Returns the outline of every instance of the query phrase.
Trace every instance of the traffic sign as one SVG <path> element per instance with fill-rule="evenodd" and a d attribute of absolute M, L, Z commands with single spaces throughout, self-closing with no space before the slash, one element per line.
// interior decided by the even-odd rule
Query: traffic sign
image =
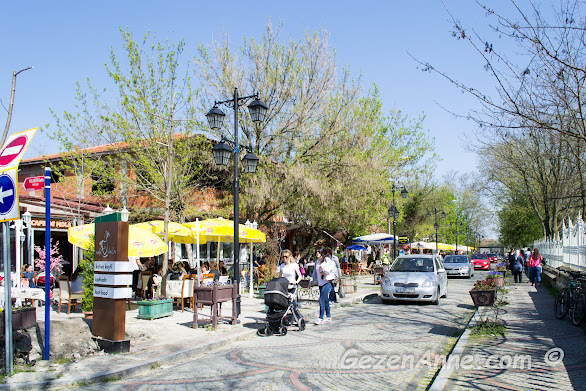
<path fill-rule="evenodd" d="M 38 176 L 34 177 L 26 177 L 23 183 L 23 186 L 26 191 L 29 191 L 42 190 L 44 186 L 44 176 Z"/>
<path fill-rule="evenodd" d="M 5 170 L 18 167 L 20 160 L 26 149 L 38 129 L 35 128 L 10 135 L 7 140 L 0 150 L 0 170 Z"/>
<path fill-rule="evenodd" d="M 17 200 L 17 194 L 15 186 L 16 180 L 16 170 L 9 170 L 11 171 L 6 171 L 0 174 L 0 219 L 5 220 L 18 219 L 19 215 L 19 211 L 18 206 L 15 208 L 15 200 Z"/>

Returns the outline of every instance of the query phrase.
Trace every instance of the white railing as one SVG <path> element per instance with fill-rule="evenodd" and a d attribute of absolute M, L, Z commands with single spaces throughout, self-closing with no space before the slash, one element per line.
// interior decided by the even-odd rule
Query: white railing
<path fill-rule="evenodd" d="M 561 236 L 559 234 L 551 238 L 544 238 L 534 242 L 534 247 L 538 248 L 541 254 L 546 260 L 547 265 L 554 267 L 567 266 L 586 270 L 586 240 L 585 223 L 580 215 L 574 225 L 568 218 L 568 225 L 564 220 Z"/>

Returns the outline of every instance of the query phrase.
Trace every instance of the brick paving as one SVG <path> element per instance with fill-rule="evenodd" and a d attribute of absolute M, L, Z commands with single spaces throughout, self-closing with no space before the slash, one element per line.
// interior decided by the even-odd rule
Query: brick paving
<path fill-rule="evenodd" d="M 491 339 L 469 339 L 463 354 L 474 355 L 475 364 L 465 369 L 454 370 L 444 390 L 586 390 L 586 344 L 583 330 L 574 326 L 567 317 L 562 320 L 556 319 L 553 313 L 554 298 L 550 295 L 545 287 L 534 288 L 527 283 L 509 285 L 506 299 L 509 303 L 498 317 L 503 320 L 508 330 L 504 337 L 495 337 Z M 563 350 L 563 359 L 558 363 L 559 351 L 550 353 L 551 363 L 546 363 L 545 354 L 553 348 Z M 494 355 L 488 366 L 486 360 L 490 355 Z M 513 357 L 510 365 L 507 356 Z"/>
<path fill-rule="evenodd" d="M 472 311 L 468 292 L 471 280 L 449 280 L 449 298 L 440 300 L 440 306 L 413 304 L 385 305 L 377 298 L 349 307 L 337 308 L 332 311 L 333 323 L 320 326 L 309 325 L 304 332 L 297 332 L 293 326 L 285 337 L 253 337 L 176 364 L 154 368 L 151 372 L 117 381 L 84 386 L 78 389 L 91 390 L 226 390 L 230 389 L 297 390 L 317 390 L 321 389 L 348 390 L 376 389 L 385 390 L 409 390 L 424 389 L 437 368 L 429 365 L 427 359 L 433 359 L 446 345 L 454 340 L 453 334 L 463 329 L 466 320 Z"/>

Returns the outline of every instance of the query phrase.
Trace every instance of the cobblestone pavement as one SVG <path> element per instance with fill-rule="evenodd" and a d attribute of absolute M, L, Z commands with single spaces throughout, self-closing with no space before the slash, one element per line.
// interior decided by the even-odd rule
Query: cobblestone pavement
<path fill-rule="evenodd" d="M 472 282 L 465 279 L 449 280 L 449 294 L 447 299 L 441 299 L 439 306 L 415 304 L 383 305 L 377 297 L 365 303 L 333 310 L 333 323 L 317 326 L 309 324 L 305 331 L 299 332 L 292 327 L 286 336 L 254 337 L 194 358 L 180 364 L 155 368 L 149 373 L 121 380 L 85 386 L 78 389 L 91 390 L 224 390 L 230 389 L 295 390 L 333 389 L 337 390 L 380 389 L 409 390 L 424 389 L 431 380 L 437 368 L 429 365 L 436 356 L 455 342 L 455 335 L 462 331 L 473 309 L 468 292 Z"/>
<path fill-rule="evenodd" d="M 586 346 L 583 329 L 573 326 L 568 318 L 561 320 L 556 319 L 553 313 L 554 298 L 550 295 L 545 287 L 534 288 L 527 283 L 509 285 L 506 299 L 509 303 L 499 315 L 500 319 L 504 320 L 508 330 L 504 337 L 481 340 L 470 338 L 462 356 L 473 355 L 475 362 L 471 365 L 453 371 L 450 381 L 446 384 L 445 390 L 566 390 L 586 390 Z"/>

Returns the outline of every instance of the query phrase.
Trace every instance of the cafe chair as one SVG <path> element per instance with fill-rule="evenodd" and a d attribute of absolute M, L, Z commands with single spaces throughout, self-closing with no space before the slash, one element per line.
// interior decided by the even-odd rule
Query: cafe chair
<path fill-rule="evenodd" d="M 70 315 L 71 305 L 75 306 L 77 304 L 81 304 L 80 300 L 81 300 L 83 295 L 81 292 L 77 293 L 72 293 L 70 289 L 70 281 L 68 276 L 59 276 L 59 281 L 58 279 L 60 293 L 59 298 L 58 313 L 60 313 L 62 304 L 66 299 L 68 307 L 67 314 Z"/>
<path fill-rule="evenodd" d="M 168 298 L 174 299 L 174 302 L 180 300 L 182 313 L 184 310 L 184 304 L 186 299 L 189 300 L 189 308 L 192 302 L 194 290 L 194 277 L 197 276 L 189 275 L 184 275 L 182 279 L 181 289 L 180 291 L 169 289 L 169 282 L 179 282 L 176 280 L 168 280 L 166 293 Z"/>
<path fill-rule="evenodd" d="M 137 290 L 140 288 L 140 294 L 142 298 L 146 298 L 146 293 L 148 289 L 148 282 L 151 276 L 152 276 L 152 272 L 150 271 L 141 271 L 140 276 L 139 284 L 141 284 L 139 288 L 138 286 Z M 152 296 L 152 291 L 151 294 Z"/>

